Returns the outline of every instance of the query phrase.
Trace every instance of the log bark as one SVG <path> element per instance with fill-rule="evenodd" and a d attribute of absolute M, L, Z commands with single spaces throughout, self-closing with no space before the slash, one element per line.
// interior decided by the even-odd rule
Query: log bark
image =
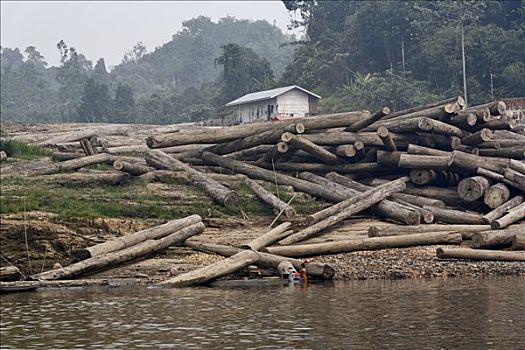
<path fill-rule="evenodd" d="M 510 147 L 495 149 L 479 149 L 479 155 L 484 156 L 493 157 L 514 158 L 513 161 L 525 159 L 525 148 L 521 146 L 515 147 Z"/>
<path fill-rule="evenodd" d="M 423 208 L 431 211 L 434 215 L 436 221 L 445 223 L 458 224 L 473 224 L 478 225 L 485 224 L 480 214 L 450 209 L 433 207 L 429 206 L 424 206 Z"/>
<path fill-rule="evenodd" d="M 525 232 L 525 225 L 513 225 L 513 226 L 503 230 L 491 230 L 480 232 L 474 233 L 472 237 L 472 248 L 495 249 L 506 248 L 511 246 L 513 238 L 516 234 Z"/>
<path fill-rule="evenodd" d="M 461 143 L 465 145 L 474 146 L 480 144 L 480 143 L 489 141 L 493 139 L 493 133 L 490 129 L 484 128 L 480 130 L 461 139 Z"/>
<path fill-rule="evenodd" d="M 390 152 L 394 152 L 398 151 L 398 149 L 391 135 L 386 127 L 382 126 L 380 126 L 377 130 L 377 134 L 383 143 L 385 147 L 386 150 Z"/>
<path fill-rule="evenodd" d="M 506 110 L 506 103 L 503 101 L 493 101 L 495 102 L 490 102 L 482 105 L 474 106 L 471 108 L 479 109 L 488 108 L 493 115 L 504 115 Z"/>
<path fill-rule="evenodd" d="M 449 156 L 434 156 L 419 155 L 405 154 L 401 154 L 400 159 L 398 164 L 399 168 L 422 169 L 431 169 L 444 170 L 448 169 L 450 160 Z"/>
<path fill-rule="evenodd" d="M 525 162 L 521 162 L 513 159 L 511 159 L 509 165 L 510 168 L 514 170 L 523 174 L 525 174 Z"/>
<path fill-rule="evenodd" d="M 336 214 L 325 219 L 299 232 L 292 234 L 280 242 L 284 245 L 295 243 L 319 235 L 320 232 L 333 225 L 346 219 L 355 214 L 360 212 L 385 199 L 393 193 L 403 190 L 406 186 L 406 179 L 402 178 L 377 187 L 348 200 L 349 205 Z"/>
<path fill-rule="evenodd" d="M 13 266 L 6 266 L 4 267 L 0 267 L 0 281 L 19 281 L 22 276 L 21 272 L 20 271 L 17 267 Z"/>
<path fill-rule="evenodd" d="M 463 200 L 471 202 L 476 200 L 482 197 L 487 189 L 491 186 L 490 182 L 485 178 L 481 176 L 471 177 L 465 178 L 458 183 L 457 190 L 459 195 Z"/>
<path fill-rule="evenodd" d="M 525 250 L 525 233 L 519 233 L 513 236 L 511 248 L 513 250 Z"/>
<path fill-rule="evenodd" d="M 494 209 L 500 206 L 504 203 L 508 201 L 510 197 L 510 190 L 504 183 L 498 183 L 485 190 L 484 196 L 484 203 L 492 209 Z"/>
<path fill-rule="evenodd" d="M 397 168 L 398 163 L 402 152 L 389 152 L 381 150 L 378 150 L 376 154 L 377 159 L 377 163 L 382 167 L 391 168 Z"/>
<path fill-rule="evenodd" d="M 412 169 L 409 175 L 412 183 L 418 185 L 425 185 L 436 184 L 444 186 L 456 186 L 461 178 L 459 174 L 454 172 L 444 171 L 438 170 L 416 169 Z"/>
<path fill-rule="evenodd" d="M 271 150 L 270 150 L 264 155 L 255 163 L 259 164 L 263 164 L 266 163 L 270 164 L 274 163 L 289 151 L 289 147 L 287 143 L 285 142 L 278 142 L 277 144 L 273 146 Z"/>
<path fill-rule="evenodd" d="M 261 236 L 245 244 L 241 245 L 241 248 L 250 249 L 256 251 L 260 250 L 260 249 L 270 245 L 288 236 L 293 232 L 289 230 L 291 227 L 291 222 L 285 222 L 267 232 Z"/>
<path fill-rule="evenodd" d="M 509 168 L 505 169 L 504 171 L 504 175 L 505 179 L 511 182 L 517 186 L 521 191 L 525 192 L 525 174 L 524 174 L 513 169 L 509 167 Z"/>
<path fill-rule="evenodd" d="M 226 275 L 233 273 L 258 261 L 259 257 L 258 253 L 250 250 L 245 250 L 221 261 L 212 264 L 177 276 L 159 283 L 157 285 L 161 287 L 176 287 L 178 288 L 206 284 Z"/>
<path fill-rule="evenodd" d="M 291 206 L 274 195 L 270 192 L 265 189 L 254 181 L 246 177 L 245 182 L 258 197 L 264 202 L 268 204 L 274 208 L 278 213 L 283 212 L 286 218 L 293 218 L 296 214 L 296 210 Z"/>
<path fill-rule="evenodd" d="M 307 152 L 316 158 L 320 160 L 329 164 L 336 164 L 342 161 L 336 156 L 336 155 L 308 140 L 299 136 L 294 135 L 290 133 L 285 133 L 286 138 L 293 147 L 301 149 Z"/>
<path fill-rule="evenodd" d="M 0 162 L 6 160 L 8 157 L 6 153 L 7 152 L 1 151 L 0 152 Z"/>
<path fill-rule="evenodd" d="M 238 198 L 236 193 L 200 172 L 166 154 L 158 150 L 150 150 L 146 155 L 146 160 L 148 164 L 158 169 L 177 170 L 183 170 L 189 174 L 191 181 L 206 191 L 214 201 L 225 206 L 232 206 L 236 204 Z"/>
<path fill-rule="evenodd" d="M 523 203 L 525 199 L 523 195 L 517 195 L 499 206 L 490 212 L 483 216 L 483 220 L 487 223 L 491 223 L 495 220 L 502 217 L 506 212 Z"/>
<path fill-rule="evenodd" d="M 485 250 L 465 248 L 438 248 L 436 252 L 437 257 L 441 259 L 455 259 L 472 260 L 495 261 L 525 261 L 525 252 L 496 251 L 492 250 Z"/>
<path fill-rule="evenodd" d="M 193 215 L 180 219 L 172 220 L 167 223 L 126 235 L 113 240 L 108 241 L 89 247 L 82 249 L 75 250 L 71 253 L 75 259 L 79 261 L 107 254 L 134 246 L 145 241 L 159 239 L 192 225 L 200 223 L 202 219 L 199 215 Z"/>
<path fill-rule="evenodd" d="M 457 103 L 447 103 L 447 104 L 438 106 L 401 115 L 385 120 L 381 120 L 363 129 L 363 131 L 372 131 L 376 130 L 380 126 L 384 126 L 390 129 L 390 126 L 406 121 L 423 117 L 435 119 L 446 118 L 452 114 L 458 112 L 460 108 Z M 389 116 L 395 115 L 397 113 L 394 113 Z"/>
<path fill-rule="evenodd" d="M 48 175 L 44 175 L 40 177 L 44 182 L 49 183 L 73 185 L 120 185 L 126 182 L 129 178 L 128 174 L 121 172 L 101 172 L 85 173 L 77 172 L 75 173 L 54 174 Z"/>
<path fill-rule="evenodd" d="M 230 157 L 234 159 L 238 159 L 241 160 L 247 158 L 256 156 L 260 156 L 264 154 L 266 154 L 272 150 L 274 146 L 272 145 L 268 145 L 262 144 L 264 145 L 260 145 L 245 149 L 235 152 L 227 154 L 226 157 Z"/>
<path fill-rule="evenodd" d="M 303 264 L 305 264 L 308 276 L 315 279 L 330 280 L 334 278 L 335 274 L 335 270 L 331 265 L 314 261 L 306 262 L 302 260 L 285 257 L 262 252 L 258 252 L 259 260 L 255 263 L 259 266 L 267 267 L 277 269 L 277 266 L 284 260 L 290 261 L 297 271 L 301 269 Z M 185 241 L 183 245 L 199 251 L 221 255 L 227 257 L 229 257 L 242 251 L 242 249 L 228 246 L 213 244 L 196 242 L 190 239 Z"/>
<path fill-rule="evenodd" d="M 357 151 L 353 144 L 349 144 L 351 145 L 342 145 L 338 146 L 334 149 L 334 153 L 339 156 L 345 158 L 353 158 L 357 155 Z"/>
<path fill-rule="evenodd" d="M 143 257 L 163 250 L 174 244 L 178 244 L 190 237 L 194 235 L 199 234 L 204 231 L 204 224 L 201 222 L 185 227 L 167 236 L 157 240 L 147 240 L 127 248 L 117 251 L 87 259 L 62 268 L 48 271 L 31 276 L 32 280 L 52 280 L 69 278 L 90 272 L 97 271 L 127 261 Z"/>
<path fill-rule="evenodd" d="M 445 105 L 450 104 L 454 104 L 456 103 L 463 108 L 464 104 L 464 99 L 461 95 L 457 97 L 455 97 L 443 100 L 438 101 L 423 105 L 417 106 L 407 109 L 391 113 L 383 118 L 385 120 L 395 118 L 404 115 L 408 115 L 412 113 L 426 110 L 434 108 L 435 109 L 443 109 Z"/>
<path fill-rule="evenodd" d="M 357 140 L 367 146 L 382 147 L 383 143 L 376 132 L 365 132 L 353 133 L 351 132 L 327 131 L 322 133 L 306 134 L 300 136 L 318 145 L 337 146 L 343 144 L 354 144 Z M 417 135 L 413 134 L 397 134 L 391 133 L 392 138 L 398 147 L 405 147 L 410 143 L 415 143 L 417 139 Z"/>
<path fill-rule="evenodd" d="M 269 253 L 291 257 L 303 257 L 324 255 L 345 253 L 358 251 L 384 249 L 425 245 L 446 244 L 461 244 L 462 240 L 461 234 L 457 233 L 422 233 L 420 234 L 386 237 L 365 238 L 313 244 L 268 247 L 263 249 Z"/>
<path fill-rule="evenodd" d="M 407 148 L 407 154 L 422 155 L 443 156 L 448 157 L 446 156 L 451 156 L 451 152 L 436 149 L 428 147 L 420 146 L 422 145 L 409 144 Z"/>
<path fill-rule="evenodd" d="M 134 176 L 139 176 L 146 173 L 154 170 L 154 168 L 140 164 L 132 163 L 118 159 L 113 162 L 113 167 L 115 170 L 125 172 L 130 174 Z"/>
<path fill-rule="evenodd" d="M 384 170 L 379 167 L 377 163 L 368 163 L 346 164 L 338 164 L 334 165 L 317 163 L 304 163 L 282 162 L 278 162 L 273 165 L 271 164 L 259 164 L 270 169 L 274 169 L 285 172 L 297 172 L 306 171 L 320 173 L 324 173 L 332 171 L 340 173 L 357 173 L 372 172 L 370 173 L 380 172 Z"/>
<path fill-rule="evenodd" d="M 470 154 L 456 150 L 452 151 L 452 156 L 449 166 L 459 169 L 463 169 L 475 173 L 479 167 L 496 172 L 502 174 L 509 164 L 510 160 L 505 160 L 498 158 L 483 157 Z"/>
<path fill-rule="evenodd" d="M 462 233 L 463 239 L 470 239 L 472 236 L 471 232 L 490 230 L 490 225 L 478 225 L 438 224 L 434 224 L 430 225 L 408 226 L 372 226 L 368 228 L 368 237 L 380 237 L 400 235 L 418 234 L 419 233 L 435 232 Z"/>
<path fill-rule="evenodd" d="M 512 224 L 521 220 L 525 217 L 525 202 L 524 202 L 509 210 L 507 214 L 498 219 L 491 222 L 491 227 L 496 230 L 502 229 Z"/>
<path fill-rule="evenodd" d="M 368 116 L 359 121 L 355 122 L 343 130 L 345 131 L 354 132 L 357 132 L 366 127 L 381 119 L 386 116 L 390 113 L 390 109 L 387 107 L 383 107 L 383 108 Z"/>
<path fill-rule="evenodd" d="M 449 123 L 453 125 L 457 126 L 463 129 L 471 127 L 475 125 L 478 121 L 478 117 L 475 112 L 469 111 L 458 111 L 456 115 L 451 116 Z"/>

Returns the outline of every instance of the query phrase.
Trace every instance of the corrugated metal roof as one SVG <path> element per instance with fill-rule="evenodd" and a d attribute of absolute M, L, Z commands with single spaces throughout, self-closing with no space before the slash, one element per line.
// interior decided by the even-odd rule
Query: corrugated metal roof
<path fill-rule="evenodd" d="M 291 86 L 287 86 L 253 93 L 247 94 L 241 97 L 226 104 L 226 106 L 233 106 L 248 103 L 269 99 L 272 99 L 289 91 L 294 89 L 298 89 L 310 95 L 319 99 L 322 97 L 313 93 L 307 90 L 296 85 Z"/>

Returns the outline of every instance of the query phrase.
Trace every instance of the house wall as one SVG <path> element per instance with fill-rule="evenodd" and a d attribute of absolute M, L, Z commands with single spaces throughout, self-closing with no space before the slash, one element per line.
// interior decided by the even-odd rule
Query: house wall
<path fill-rule="evenodd" d="M 276 113 L 276 99 L 269 99 L 267 100 L 259 101 L 234 107 L 235 108 L 240 122 L 245 123 L 253 122 L 258 120 L 263 121 L 269 120 L 268 111 L 268 105 L 272 105 L 274 113 Z"/>
<path fill-rule="evenodd" d="M 282 115 L 289 117 L 303 117 L 309 113 L 309 95 L 301 90 L 295 89 L 283 94 L 277 97 L 277 112 Z"/>

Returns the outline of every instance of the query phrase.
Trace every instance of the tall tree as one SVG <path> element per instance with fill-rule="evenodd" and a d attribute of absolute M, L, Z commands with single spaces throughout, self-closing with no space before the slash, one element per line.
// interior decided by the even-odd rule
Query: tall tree
<path fill-rule="evenodd" d="M 113 109 L 115 117 L 114 122 L 132 122 L 134 119 L 134 115 L 135 101 L 133 91 L 129 85 L 123 84 L 119 84 L 116 90 L 115 97 L 113 104 Z"/>
<path fill-rule="evenodd" d="M 111 103 L 107 85 L 98 83 L 93 78 L 89 78 L 85 86 L 81 98 L 81 102 L 78 108 L 78 113 L 82 121 L 94 123 L 97 122 L 108 122 L 111 110 Z"/>

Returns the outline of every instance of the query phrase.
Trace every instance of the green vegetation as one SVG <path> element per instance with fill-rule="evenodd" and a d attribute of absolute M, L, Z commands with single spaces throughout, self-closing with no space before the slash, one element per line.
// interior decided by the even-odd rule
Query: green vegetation
<path fill-rule="evenodd" d="M 44 156 L 51 156 L 52 152 L 46 149 L 41 148 L 37 146 L 27 144 L 19 141 L 6 138 L 2 138 L 0 141 L 0 150 L 5 152 L 9 157 L 21 159 L 30 160 L 40 158 Z"/>

